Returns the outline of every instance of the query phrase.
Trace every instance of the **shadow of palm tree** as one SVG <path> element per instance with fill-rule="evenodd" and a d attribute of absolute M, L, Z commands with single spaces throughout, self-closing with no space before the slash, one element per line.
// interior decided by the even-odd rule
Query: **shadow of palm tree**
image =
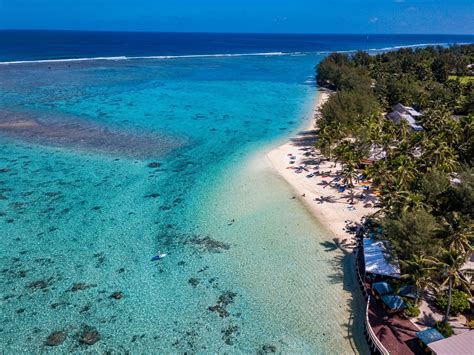
<path fill-rule="evenodd" d="M 341 284 L 344 290 L 352 294 L 347 300 L 346 304 L 351 313 L 348 320 L 344 325 L 347 329 L 347 338 L 351 340 L 351 344 L 357 349 L 357 353 L 367 354 L 370 350 L 364 336 L 365 301 L 359 290 L 358 284 L 355 278 L 354 270 L 355 268 L 355 261 L 354 254 L 340 247 L 348 244 L 346 239 L 333 238 L 333 242 L 327 241 L 320 243 L 325 248 L 327 252 L 334 251 L 341 249 L 344 253 L 335 253 L 334 258 L 331 259 L 331 264 L 334 268 L 334 272 L 328 275 L 329 282 L 333 284 Z"/>
<path fill-rule="evenodd" d="M 320 164 L 319 159 L 315 159 L 314 157 L 310 157 L 306 158 L 305 160 L 305 157 L 302 161 L 304 164 L 316 166 Z"/>
<path fill-rule="evenodd" d="M 317 131 L 315 130 L 311 130 L 307 131 L 302 131 L 297 134 L 296 137 L 290 139 L 290 142 L 295 146 L 300 147 L 304 147 L 313 146 L 317 140 L 316 135 Z"/>
<path fill-rule="evenodd" d="M 432 314 L 428 314 L 425 312 L 423 312 L 423 316 L 421 317 L 419 322 L 415 322 L 418 324 L 429 326 L 431 327 L 435 325 L 436 320 L 433 316 Z"/>
<path fill-rule="evenodd" d="M 309 136 L 313 136 L 313 137 L 317 135 L 318 130 L 314 129 L 310 130 L 307 130 L 301 131 L 297 133 L 297 136 L 302 136 L 304 137 Z"/>
<path fill-rule="evenodd" d="M 356 222 L 348 220 L 349 221 L 345 221 L 346 223 L 345 228 L 346 232 L 353 235 L 357 235 L 358 231 L 362 230 L 363 228 L 363 224 L 359 222 Z"/>
<path fill-rule="evenodd" d="M 331 252 L 336 250 L 340 247 L 334 242 L 329 241 L 325 241 L 320 243 L 320 245 L 324 247 L 326 252 Z"/>
<path fill-rule="evenodd" d="M 366 199 L 366 202 L 370 202 L 374 203 L 378 201 L 378 199 L 375 195 L 369 194 L 364 194 Z"/>
<path fill-rule="evenodd" d="M 315 198 L 314 201 L 318 202 L 320 204 L 327 202 L 328 203 L 335 203 L 337 202 L 335 198 L 332 196 L 320 196 L 319 198 Z"/>
<path fill-rule="evenodd" d="M 330 181 L 322 180 L 322 181 L 317 184 L 324 187 L 326 187 L 331 186 L 331 182 Z"/>

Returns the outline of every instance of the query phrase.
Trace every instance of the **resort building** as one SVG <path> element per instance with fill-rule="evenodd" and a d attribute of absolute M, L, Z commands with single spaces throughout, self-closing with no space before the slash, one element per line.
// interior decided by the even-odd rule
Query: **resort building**
<path fill-rule="evenodd" d="M 377 161 L 385 159 L 387 155 L 383 147 L 373 144 L 372 145 L 369 150 L 368 156 L 364 159 L 361 160 L 362 165 L 370 165 Z"/>
<path fill-rule="evenodd" d="M 474 354 L 474 331 L 468 331 L 458 335 L 447 338 L 429 343 L 428 347 L 434 355 L 453 355 L 451 354 L 463 355 Z"/>
<path fill-rule="evenodd" d="M 390 255 L 383 241 L 367 238 L 363 238 L 363 247 L 365 270 L 365 274 L 384 276 L 398 279 L 400 276 L 400 268 L 397 260 L 394 260 Z"/>
<path fill-rule="evenodd" d="M 419 329 L 409 320 L 401 314 L 406 307 L 405 301 L 399 296 L 410 297 L 412 290 L 402 285 L 397 295 L 390 284 L 390 279 L 400 279 L 400 267 L 397 259 L 391 256 L 386 244 L 382 241 L 374 239 L 369 232 L 369 237 L 359 239 L 359 246 L 356 261 L 356 266 L 359 283 L 367 302 L 366 307 L 365 327 L 366 335 L 372 354 L 423 354 L 423 349 L 416 340 L 416 333 Z"/>
<path fill-rule="evenodd" d="M 474 73 L 474 64 L 470 64 L 466 66 L 471 75 L 473 75 Z"/>
<path fill-rule="evenodd" d="M 464 271 L 470 270 L 474 270 L 474 253 L 471 253 L 469 257 L 466 261 L 464 265 L 462 266 L 461 270 Z M 472 283 L 474 276 L 473 277 L 472 273 L 466 273 L 465 276 L 467 280 L 471 283 Z M 474 297 L 472 298 L 471 299 L 471 303 L 474 303 Z"/>
<path fill-rule="evenodd" d="M 417 120 L 423 115 L 411 107 L 405 106 L 399 103 L 392 107 L 392 111 L 386 117 L 395 123 L 395 124 L 399 125 L 403 120 L 415 131 L 420 131 L 424 129 L 421 126 L 417 124 Z"/>

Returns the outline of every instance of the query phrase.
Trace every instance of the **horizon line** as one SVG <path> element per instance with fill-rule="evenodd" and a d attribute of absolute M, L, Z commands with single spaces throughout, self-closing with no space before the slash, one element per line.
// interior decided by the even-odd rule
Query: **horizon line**
<path fill-rule="evenodd" d="M 142 30 L 105 30 L 83 29 L 48 29 L 26 28 L 0 28 L 0 31 L 32 31 L 55 32 L 92 32 L 115 33 L 145 33 L 182 34 L 233 34 L 266 35 L 350 35 L 357 36 L 361 35 L 370 36 L 383 36 L 387 35 L 400 36 L 413 36 L 417 35 L 436 36 L 470 36 L 474 37 L 474 33 L 470 34 L 456 33 L 384 33 L 354 33 L 332 32 L 253 32 L 231 32 L 209 31 L 211 32 L 203 31 L 164 31 Z"/>

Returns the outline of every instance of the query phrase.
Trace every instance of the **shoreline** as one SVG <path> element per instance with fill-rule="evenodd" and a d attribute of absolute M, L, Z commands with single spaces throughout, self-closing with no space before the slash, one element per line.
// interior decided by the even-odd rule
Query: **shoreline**
<path fill-rule="evenodd" d="M 349 208 L 348 197 L 348 192 L 340 192 L 328 184 L 336 178 L 341 168 L 340 164 L 329 161 L 313 146 L 317 138 L 315 128 L 317 121 L 319 108 L 326 102 L 330 95 L 329 91 L 325 89 L 318 89 L 312 115 L 307 125 L 303 125 L 303 130 L 299 132 L 286 143 L 270 151 L 266 155 L 273 168 L 292 188 L 313 216 L 329 231 L 344 244 L 353 241 L 353 236 L 345 229 L 349 225 L 359 224 L 361 218 L 378 210 L 370 206 L 375 200 L 374 195 L 366 194 L 363 187 L 358 184 L 354 189 L 354 194 L 364 196 L 364 202 L 354 198 L 354 206 Z M 306 175 L 314 172 L 326 172 L 326 175 L 317 175 L 308 179 Z M 294 167 L 305 166 L 307 170 L 296 174 Z M 290 155 L 296 159 L 290 159 Z M 289 162 L 294 160 L 293 165 Z"/>
<path fill-rule="evenodd" d="M 354 208 L 348 208 L 348 193 L 341 193 L 335 188 L 327 184 L 336 177 L 341 168 L 340 164 L 326 160 L 314 146 L 316 139 L 316 127 L 319 109 L 328 99 L 331 94 L 328 90 L 318 88 L 309 120 L 302 125 L 302 129 L 291 137 L 287 142 L 267 152 L 265 156 L 275 175 L 283 180 L 295 193 L 294 199 L 298 199 L 318 224 L 331 234 L 327 236 L 326 240 L 332 239 L 335 246 L 341 250 L 342 256 L 340 260 L 342 269 L 344 289 L 349 292 L 350 296 L 347 300 L 347 322 L 348 339 L 355 353 L 369 351 L 363 328 L 355 325 L 363 324 L 365 315 L 365 301 L 358 290 L 358 284 L 354 267 L 355 259 L 352 250 L 355 245 L 355 239 L 347 227 L 358 225 L 363 217 L 379 210 L 373 207 L 364 207 L 365 203 L 375 201 L 375 196 L 365 193 L 363 187 L 359 185 L 354 188 L 354 195 L 365 195 L 365 202 L 354 199 Z M 312 171 L 327 171 L 331 170 L 330 174 L 322 176 L 318 175 L 311 178 L 305 177 Z M 309 172 L 304 171 L 298 174 L 291 167 L 307 164 Z M 317 170 L 312 165 L 314 160 L 321 161 Z M 289 153 L 295 157 L 294 163 L 290 164 Z"/>

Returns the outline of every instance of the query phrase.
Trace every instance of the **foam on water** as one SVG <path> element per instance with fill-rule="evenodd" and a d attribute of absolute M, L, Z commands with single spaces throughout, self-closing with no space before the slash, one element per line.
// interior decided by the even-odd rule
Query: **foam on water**
<path fill-rule="evenodd" d="M 0 62 L 0 65 L 19 64 L 59 63 L 64 62 L 77 62 L 100 61 L 110 61 L 133 60 L 139 60 L 148 59 L 152 60 L 167 59 L 185 59 L 194 58 L 231 57 L 254 56 L 271 56 L 294 55 L 301 55 L 302 53 L 297 52 L 293 53 L 277 52 L 264 52 L 262 53 L 236 53 L 214 54 L 204 54 L 182 55 L 169 55 L 147 56 L 124 56 L 102 57 L 78 58 L 51 59 L 35 60 L 4 61 Z"/>
<path fill-rule="evenodd" d="M 272 52 L 238 53 L 199 54 L 181 55 L 165 55 L 143 56 L 124 56 L 94 57 L 72 58 L 46 59 L 30 60 L 0 61 L 0 65 L 29 64 L 39 64 L 44 63 L 48 64 L 63 63 L 88 62 L 103 61 L 123 61 L 146 60 L 186 59 L 197 58 L 243 57 L 256 56 L 262 56 L 266 57 L 271 56 L 302 56 L 310 54 L 315 54 L 322 55 L 330 53 L 334 51 L 320 51 L 300 52 Z M 447 46 L 454 43 L 442 42 L 431 43 L 420 43 L 416 44 L 392 46 L 388 47 L 365 49 L 369 52 L 378 52 L 394 51 L 403 48 L 419 48 L 431 46 Z M 336 52 L 343 53 L 353 53 L 362 49 L 358 48 L 359 49 L 340 50 L 336 50 Z M 470 43 L 468 42 L 464 43 L 456 43 L 460 45 Z"/>

